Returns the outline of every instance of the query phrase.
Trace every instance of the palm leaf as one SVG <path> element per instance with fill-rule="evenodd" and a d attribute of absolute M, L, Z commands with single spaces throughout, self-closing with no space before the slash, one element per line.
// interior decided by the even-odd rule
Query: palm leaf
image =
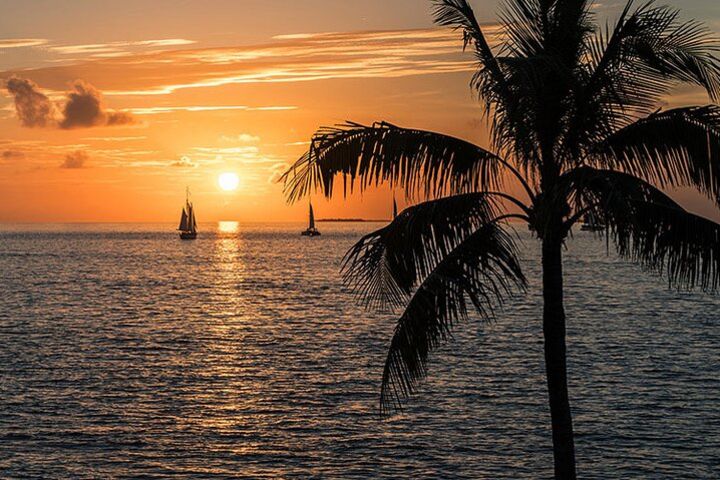
<path fill-rule="evenodd" d="M 677 82 L 696 84 L 703 87 L 715 99 L 720 92 L 720 64 L 715 55 L 718 50 L 718 41 L 702 23 L 695 21 L 683 22 L 679 20 L 679 11 L 666 6 L 656 6 L 650 1 L 631 12 L 632 2 L 629 2 L 611 34 L 602 35 L 600 31 L 590 47 L 592 72 L 590 83 L 593 87 L 610 87 L 614 92 L 623 94 L 617 97 L 618 106 L 646 105 L 650 102 L 655 103 Z"/>
<path fill-rule="evenodd" d="M 493 53 L 472 8 L 466 0 L 433 0 L 434 7 L 433 11 L 435 23 L 441 26 L 451 27 L 462 32 L 464 47 L 473 46 L 478 60 L 482 69 L 487 71 L 492 80 L 497 83 L 502 83 L 502 75 Z"/>
<path fill-rule="evenodd" d="M 401 402 L 414 391 L 419 381 L 425 376 L 429 352 L 450 337 L 452 328 L 457 322 L 468 318 L 468 307 L 473 306 L 483 320 L 491 320 L 494 316 L 494 310 L 511 292 L 524 289 L 526 282 L 518 262 L 516 249 L 511 237 L 495 221 L 482 226 L 447 255 L 418 287 L 399 320 L 392 339 L 384 368 L 380 400 L 381 410 L 385 412 L 401 407 Z"/>
<path fill-rule="evenodd" d="M 577 160 L 599 138 L 605 138 L 653 111 L 679 82 L 703 86 L 712 99 L 720 95 L 720 63 L 716 57 L 718 41 L 700 22 L 679 22 L 677 10 L 650 2 L 633 9 L 633 1 L 628 3 L 614 27 L 597 30 L 596 35 L 587 42 L 587 61 L 582 63 L 578 72 L 578 85 L 573 91 L 573 112 L 567 123 L 569 127 L 562 141 L 563 148 L 571 158 Z"/>
<path fill-rule="evenodd" d="M 346 283 L 362 300 L 367 307 L 378 308 L 398 308 L 405 305 L 417 284 L 429 274 L 441 260 L 482 225 L 497 217 L 499 206 L 494 195 L 483 193 L 470 193 L 429 201 L 406 209 L 388 225 L 363 237 L 346 254 L 343 264 L 343 275 Z"/>
<path fill-rule="evenodd" d="M 688 212 L 661 191 L 644 181 L 625 173 L 584 168 L 572 173 L 572 177 L 582 204 L 589 205 L 596 215 L 608 225 L 609 233 L 621 256 L 637 263 L 654 272 L 666 275 L 671 285 L 678 288 L 693 288 L 698 286 L 704 290 L 715 291 L 720 285 L 720 225 L 710 220 Z"/>
<path fill-rule="evenodd" d="M 362 190 L 387 181 L 404 188 L 409 195 L 418 194 L 428 197 L 441 195 L 448 192 L 455 193 L 498 189 L 502 182 L 502 171 L 505 163 L 500 157 L 469 142 L 456 138 L 428 131 L 402 128 L 383 122 L 367 126 L 350 123 L 341 128 L 323 128 L 313 137 L 310 148 L 283 176 L 285 193 L 289 201 L 295 201 L 316 189 L 320 190 L 328 197 L 332 196 L 335 184 L 335 177 L 339 175 L 343 177 L 343 191 L 346 196 L 356 187 Z"/>
<path fill-rule="evenodd" d="M 708 106 L 681 108 L 653 114 L 616 132 L 595 147 L 595 154 L 601 164 L 610 168 L 624 171 L 661 186 L 692 186 L 711 197 L 720 204 L 720 118 L 720 107 L 713 105 Z"/>

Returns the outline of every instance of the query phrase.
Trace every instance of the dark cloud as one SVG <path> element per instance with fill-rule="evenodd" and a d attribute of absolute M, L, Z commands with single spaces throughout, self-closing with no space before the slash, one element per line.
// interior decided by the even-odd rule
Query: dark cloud
<path fill-rule="evenodd" d="M 178 160 L 174 162 L 173 161 L 170 165 L 174 167 L 184 167 L 193 168 L 197 167 L 197 164 L 192 161 L 189 157 L 185 156 L 183 156 Z"/>
<path fill-rule="evenodd" d="M 55 107 L 48 97 L 40 91 L 37 85 L 30 80 L 16 77 L 12 77 L 7 82 L 6 87 L 9 93 L 13 96 L 17 115 L 22 125 L 29 128 L 38 127 L 48 127 L 56 124 L 56 111 Z"/>
<path fill-rule="evenodd" d="M 6 150 L 1 153 L 2 158 L 8 160 L 13 159 L 24 158 L 25 156 L 24 152 L 15 150 Z"/>
<path fill-rule="evenodd" d="M 24 127 L 58 127 L 63 129 L 86 128 L 101 126 L 108 126 L 125 125 L 135 123 L 133 118 L 129 113 L 107 111 L 104 105 L 101 93 L 93 86 L 81 80 L 75 81 L 72 85 L 72 90 L 67 93 L 67 99 L 64 104 L 59 110 L 47 96 L 41 92 L 37 85 L 30 80 L 12 76 L 7 82 L 7 90 L 14 98 L 17 115 Z"/>
<path fill-rule="evenodd" d="M 121 112 L 109 112 L 105 110 L 100 92 L 95 87 L 84 81 L 78 80 L 72 85 L 73 90 L 68 93 L 67 97 L 67 101 L 63 109 L 63 118 L 59 124 L 62 129 L 83 128 L 87 128 L 97 126 L 109 126 L 130 124 L 133 123 L 133 119 L 129 114 Z"/>
<path fill-rule="evenodd" d="M 86 152 L 78 150 L 67 154 L 62 164 L 61 163 L 61 168 L 72 169 L 77 169 L 84 168 L 89 158 L 88 154 Z"/>

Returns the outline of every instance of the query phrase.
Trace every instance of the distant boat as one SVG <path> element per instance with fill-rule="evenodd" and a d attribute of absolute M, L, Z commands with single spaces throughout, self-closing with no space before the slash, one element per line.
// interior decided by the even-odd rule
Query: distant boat
<path fill-rule="evenodd" d="M 599 221 L 592 212 L 588 212 L 590 213 L 586 214 L 583 220 L 583 224 L 581 226 L 581 231 L 590 231 L 594 232 L 601 231 L 605 230 L 606 226 Z"/>
<path fill-rule="evenodd" d="M 303 236 L 308 236 L 310 237 L 319 236 L 322 234 L 315 228 L 315 220 L 313 208 L 310 202 L 309 211 L 309 225 L 307 229 L 300 234 Z"/>
<path fill-rule="evenodd" d="M 189 189 L 186 190 L 186 204 L 182 211 L 180 223 L 178 229 L 180 232 L 180 238 L 183 240 L 193 240 L 197 238 L 197 224 L 194 209 L 192 204 L 189 200 Z"/>

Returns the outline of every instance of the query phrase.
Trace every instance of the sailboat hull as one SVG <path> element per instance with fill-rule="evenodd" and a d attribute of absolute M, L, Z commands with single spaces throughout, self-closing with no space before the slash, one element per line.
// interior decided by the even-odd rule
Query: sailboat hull
<path fill-rule="evenodd" d="M 195 240 L 197 237 L 197 232 L 181 232 L 179 237 L 183 240 Z"/>
<path fill-rule="evenodd" d="M 308 229 L 300 233 L 303 236 L 313 237 L 316 236 L 320 236 L 321 234 L 318 230 L 314 229 Z"/>

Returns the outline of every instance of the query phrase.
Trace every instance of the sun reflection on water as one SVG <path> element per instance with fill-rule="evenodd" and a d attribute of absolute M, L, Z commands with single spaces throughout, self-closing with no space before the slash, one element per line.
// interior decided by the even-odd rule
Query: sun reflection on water
<path fill-rule="evenodd" d="M 239 222 L 235 221 L 218 221 L 218 232 L 226 234 L 229 233 L 237 233 L 239 230 Z"/>

